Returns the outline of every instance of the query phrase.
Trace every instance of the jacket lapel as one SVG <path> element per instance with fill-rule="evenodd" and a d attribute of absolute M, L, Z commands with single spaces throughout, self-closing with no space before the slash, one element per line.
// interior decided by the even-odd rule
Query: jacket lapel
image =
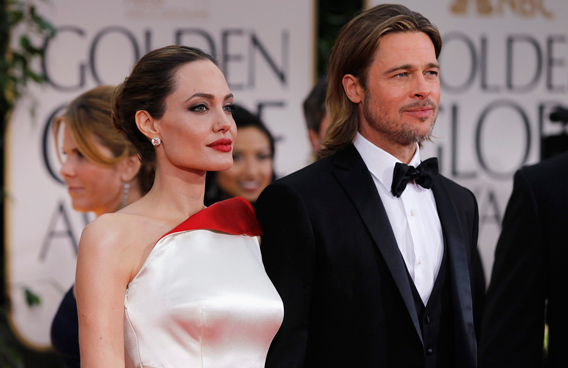
<path fill-rule="evenodd" d="M 405 265 L 385 210 L 372 178 L 365 164 L 354 146 L 350 146 L 334 156 L 334 162 L 336 166 L 335 176 L 350 198 L 357 209 L 384 259 L 405 304 L 420 339 L 423 343 L 419 321 Z"/>
<path fill-rule="evenodd" d="M 436 201 L 438 213 L 442 226 L 445 241 L 447 245 L 448 257 L 449 263 L 451 288 L 454 304 L 456 336 L 465 338 L 462 344 L 456 344 L 457 348 L 465 347 L 468 351 L 460 355 L 469 357 L 476 354 L 475 342 L 467 337 L 475 336 L 473 317 L 473 309 L 469 268 L 466 246 L 464 241 L 455 207 L 442 180 L 439 177 L 432 189 Z M 457 353 L 461 353 L 458 349 Z"/>

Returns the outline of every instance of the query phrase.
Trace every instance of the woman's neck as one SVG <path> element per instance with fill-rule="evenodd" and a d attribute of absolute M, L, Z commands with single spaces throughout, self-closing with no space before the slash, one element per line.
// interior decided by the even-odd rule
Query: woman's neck
<path fill-rule="evenodd" d="M 155 215 L 167 218 L 185 218 L 195 213 L 204 208 L 205 176 L 205 172 L 189 172 L 183 175 L 168 175 L 157 170 L 153 187 L 143 199 L 144 202 Z"/>

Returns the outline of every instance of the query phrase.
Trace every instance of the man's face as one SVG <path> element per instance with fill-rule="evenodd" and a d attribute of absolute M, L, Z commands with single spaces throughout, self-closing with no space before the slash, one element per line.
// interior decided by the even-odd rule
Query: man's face
<path fill-rule="evenodd" d="M 391 33 L 383 36 L 368 71 L 366 88 L 362 88 L 362 100 L 359 107 L 361 134 L 378 146 L 388 150 L 390 146 L 408 147 L 427 140 L 431 135 L 437 115 L 440 96 L 439 68 L 433 43 L 425 33 L 419 32 Z"/>

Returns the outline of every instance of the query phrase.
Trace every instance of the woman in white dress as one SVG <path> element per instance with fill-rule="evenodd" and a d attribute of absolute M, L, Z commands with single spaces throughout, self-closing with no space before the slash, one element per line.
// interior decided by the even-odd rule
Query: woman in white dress
<path fill-rule="evenodd" d="M 228 169 L 232 163 L 232 146 L 237 132 L 231 113 L 233 96 L 222 73 L 210 56 L 197 49 L 183 46 L 169 46 L 149 52 L 135 66 L 131 74 L 114 92 L 113 123 L 135 146 L 143 162 L 156 163 L 155 183 L 145 197 L 115 213 L 102 215 L 84 229 L 79 246 L 76 283 L 82 367 L 215 367 L 263 367 L 269 346 L 282 321 L 283 311 L 281 300 L 264 271 L 260 256 L 258 236 L 262 235 L 251 205 L 242 198 L 234 198 L 205 208 L 203 204 L 206 171 Z"/>

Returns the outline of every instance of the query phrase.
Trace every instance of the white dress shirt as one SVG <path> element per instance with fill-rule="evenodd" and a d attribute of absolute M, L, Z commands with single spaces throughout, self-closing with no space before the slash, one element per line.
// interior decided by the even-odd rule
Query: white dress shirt
<path fill-rule="evenodd" d="M 409 273 L 425 306 L 430 296 L 441 265 L 443 254 L 443 235 L 434 197 L 432 190 L 424 188 L 414 182 L 409 182 L 401 196 L 397 198 L 391 193 L 394 165 L 401 161 L 373 144 L 357 132 L 354 144 L 371 174 L 387 214 L 399 248 Z M 408 165 L 416 167 L 421 163 L 419 147 Z"/>

